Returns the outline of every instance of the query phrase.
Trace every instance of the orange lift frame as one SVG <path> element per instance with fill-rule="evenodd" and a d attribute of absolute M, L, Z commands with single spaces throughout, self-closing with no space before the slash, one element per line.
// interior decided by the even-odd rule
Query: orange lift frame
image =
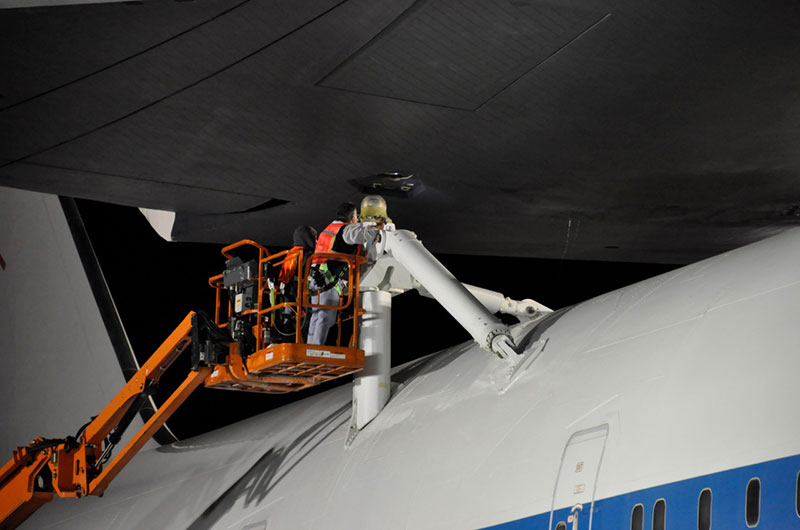
<path fill-rule="evenodd" d="M 312 303 L 306 286 L 311 260 L 299 271 L 304 262 L 302 250 L 289 250 L 270 255 L 267 248 L 249 240 L 243 240 L 223 248 L 222 255 L 231 260 L 231 251 L 246 245 L 258 249 L 258 277 L 247 279 L 257 281 L 257 307 L 241 314 L 255 314 L 257 323 L 253 328 L 256 341 L 255 352 L 244 358 L 239 353 L 235 341 L 219 339 L 233 314 L 230 301 L 223 301 L 223 275 L 212 276 L 208 282 L 217 292 L 214 324 L 201 313 L 190 312 L 154 353 L 103 410 L 73 436 L 62 439 L 35 438 L 29 445 L 15 450 L 11 460 L 0 469 L 0 530 L 14 529 L 56 494 L 63 497 L 101 496 L 114 478 L 197 387 L 204 384 L 208 387 L 266 393 L 284 393 L 310 387 L 332 379 L 359 372 L 364 367 L 364 351 L 357 348 L 359 318 L 363 312 L 359 307 L 359 284 L 364 257 L 333 253 L 319 253 L 314 256 L 345 262 L 348 266 L 347 294 L 337 307 Z M 192 368 L 186 378 L 113 459 L 111 452 L 145 400 L 156 391 L 160 377 L 191 344 Z M 337 342 L 335 346 L 305 344 L 302 339 L 302 314 L 314 308 L 336 309 L 339 313 Z M 269 268 L 282 266 L 287 260 L 294 260 L 298 268 L 293 279 L 297 284 L 297 299 L 265 307 L 264 297 L 272 287 L 264 272 Z M 275 344 L 264 342 L 264 330 L 277 310 L 295 312 L 295 341 Z M 352 334 L 347 345 L 341 346 L 344 310 L 352 308 Z M 222 307 L 227 303 L 226 321 L 222 321 Z M 206 341 L 201 340 L 202 331 L 207 335 Z"/>
<path fill-rule="evenodd" d="M 312 303 L 306 284 L 312 260 L 307 260 L 301 274 L 295 274 L 297 300 L 270 305 L 264 304 L 264 297 L 269 289 L 268 280 L 263 272 L 269 268 L 280 268 L 286 261 L 295 260 L 298 268 L 305 262 L 303 250 L 289 250 L 270 255 L 266 248 L 250 240 L 243 240 L 222 249 L 222 255 L 231 260 L 232 250 L 248 245 L 258 249 L 257 308 L 240 312 L 241 316 L 256 314 L 257 322 L 253 329 L 256 340 L 255 353 L 248 356 L 246 362 L 238 353 L 237 344 L 231 344 L 226 364 L 216 367 L 206 382 L 206 387 L 268 393 L 285 393 L 317 385 L 326 381 L 360 371 L 364 365 L 364 351 L 356 348 L 358 341 L 358 324 L 361 313 L 359 295 L 361 267 L 366 261 L 365 257 L 334 253 L 317 253 L 313 256 L 343 262 L 348 266 L 347 293 L 337 306 Z M 302 340 L 302 314 L 314 308 L 338 310 L 338 332 L 335 346 L 307 345 Z M 294 312 L 295 328 L 295 341 L 275 344 L 266 343 L 264 339 L 265 322 L 270 322 L 279 309 Z M 230 300 L 223 302 L 223 274 L 209 278 L 209 285 L 216 290 L 215 323 L 221 328 L 226 328 L 233 312 Z M 341 344 L 345 321 L 343 313 L 352 307 L 352 334 L 347 345 Z M 222 320 L 222 306 L 227 305 L 226 321 Z"/>

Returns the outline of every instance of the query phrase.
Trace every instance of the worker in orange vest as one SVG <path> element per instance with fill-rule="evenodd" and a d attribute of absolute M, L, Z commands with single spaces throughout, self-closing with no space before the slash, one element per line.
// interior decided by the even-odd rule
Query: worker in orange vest
<path fill-rule="evenodd" d="M 374 240 L 383 227 L 383 223 L 358 224 L 357 209 L 353 203 L 345 202 L 338 207 L 336 217 L 318 236 L 315 252 L 334 252 L 355 255 L 361 254 L 364 245 Z M 309 288 L 317 293 L 311 298 L 315 304 L 338 306 L 343 289 L 348 265 L 341 261 L 316 257 L 312 261 Z M 337 309 L 313 308 L 309 327 L 308 344 L 324 344 L 330 329 L 336 320 Z"/>

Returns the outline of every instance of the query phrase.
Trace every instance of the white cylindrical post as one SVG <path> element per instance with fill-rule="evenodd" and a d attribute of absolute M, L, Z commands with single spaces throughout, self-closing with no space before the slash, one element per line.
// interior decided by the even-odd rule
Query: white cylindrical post
<path fill-rule="evenodd" d="M 361 318 L 359 341 L 359 347 L 365 351 L 365 368 L 354 378 L 353 395 L 355 414 L 355 426 L 360 430 L 378 415 L 390 398 L 391 344 L 391 293 L 384 291 L 366 291 L 361 293 L 362 306 L 365 311 Z"/>

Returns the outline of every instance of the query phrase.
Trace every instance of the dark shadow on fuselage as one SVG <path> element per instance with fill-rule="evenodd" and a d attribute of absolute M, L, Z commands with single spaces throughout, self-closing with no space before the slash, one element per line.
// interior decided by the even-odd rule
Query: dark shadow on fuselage
<path fill-rule="evenodd" d="M 347 403 L 310 427 L 288 445 L 272 448 L 265 454 L 237 481 L 204 511 L 202 515 L 189 526 L 187 530 L 205 530 L 214 527 L 236 504 L 242 498 L 246 507 L 260 504 L 281 480 L 286 476 L 316 448 L 347 422 L 349 418 L 350 403 Z M 294 463 L 284 469 L 281 467 L 290 458 L 294 458 Z"/>

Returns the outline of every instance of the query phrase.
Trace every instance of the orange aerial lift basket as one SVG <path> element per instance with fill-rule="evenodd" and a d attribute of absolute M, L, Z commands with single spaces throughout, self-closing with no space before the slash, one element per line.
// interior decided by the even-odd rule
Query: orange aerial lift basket
<path fill-rule="evenodd" d="M 308 289 L 308 280 L 312 261 L 307 253 L 298 247 L 271 255 L 266 248 L 250 240 L 243 240 L 223 248 L 222 253 L 228 260 L 226 272 L 209 278 L 209 283 L 216 293 L 215 321 L 219 328 L 228 330 L 233 341 L 217 361 L 211 374 L 205 381 L 205 387 L 267 393 L 284 393 L 299 390 L 360 371 L 364 365 L 364 351 L 357 348 L 359 319 L 363 310 L 359 309 L 359 289 L 361 266 L 367 261 L 363 256 L 334 253 L 315 253 L 313 257 L 343 264 L 345 282 L 340 282 L 341 294 L 338 306 L 315 303 L 315 292 Z M 308 345 L 303 340 L 311 313 L 316 308 L 337 310 L 337 333 L 335 345 Z M 231 252 L 245 253 L 249 251 L 258 255 L 247 262 Z"/>

